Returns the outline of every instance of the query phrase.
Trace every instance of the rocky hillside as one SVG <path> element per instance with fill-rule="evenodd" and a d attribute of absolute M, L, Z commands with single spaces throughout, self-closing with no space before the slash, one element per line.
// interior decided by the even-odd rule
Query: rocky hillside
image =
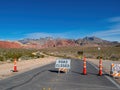
<path fill-rule="evenodd" d="M 0 48 L 35 48 L 39 49 L 42 48 L 55 47 L 70 46 L 87 46 L 92 47 L 90 46 L 94 47 L 93 46 L 95 47 L 100 46 L 112 46 L 110 45 L 119 46 L 120 44 L 120 43 L 116 42 L 112 42 L 100 39 L 101 38 L 93 37 L 86 37 L 82 39 L 73 40 L 71 39 L 54 39 L 50 37 L 45 37 L 47 38 L 33 39 L 26 39 L 20 40 L 16 42 L 6 41 L 0 41 Z"/>
<path fill-rule="evenodd" d="M 29 47 L 38 48 L 42 48 L 55 47 L 69 46 L 74 46 L 78 45 L 75 41 L 75 40 L 61 39 L 56 39 L 50 38 L 46 37 L 48 38 L 33 39 L 29 39 L 19 40 L 20 43 L 24 44 L 24 47 Z"/>
<path fill-rule="evenodd" d="M 22 48 L 22 44 L 18 42 L 5 41 L 0 41 L 0 48 Z"/>
<path fill-rule="evenodd" d="M 117 42 L 112 42 L 105 40 L 99 39 L 101 38 L 93 37 L 84 37 L 86 38 L 76 40 L 76 43 L 82 46 L 106 46 L 117 45 L 119 43 Z"/>

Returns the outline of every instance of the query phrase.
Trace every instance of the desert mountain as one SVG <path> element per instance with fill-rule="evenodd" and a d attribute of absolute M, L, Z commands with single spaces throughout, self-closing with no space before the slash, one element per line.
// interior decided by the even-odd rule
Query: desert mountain
<path fill-rule="evenodd" d="M 119 43 L 115 41 L 113 42 L 112 42 L 105 40 L 95 37 L 84 37 L 86 38 L 76 40 L 77 44 L 81 45 L 82 46 L 106 46 L 117 45 Z"/>
<path fill-rule="evenodd" d="M 33 39 L 28 39 L 18 40 L 17 42 L 5 41 L 0 41 L 0 48 L 38 48 L 36 49 L 44 48 L 55 47 L 70 46 L 93 46 L 91 47 L 96 46 L 94 47 L 99 46 L 112 46 L 110 45 L 119 46 L 120 44 L 120 43 L 116 42 L 112 42 L 105 40 L 99 39 L 101 38 L 93 37 L 86 37 L 82 39 L 76 39 L 78 40 L 70 39 L 62 39 L 58 38 L 60 39 L 56 39 L 49 37 L 45 37 L 47 38 Z"/>

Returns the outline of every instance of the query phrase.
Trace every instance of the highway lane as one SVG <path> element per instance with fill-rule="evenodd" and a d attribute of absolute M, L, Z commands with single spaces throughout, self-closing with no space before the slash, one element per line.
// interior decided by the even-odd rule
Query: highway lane
<path fill-rule="evenodd" d="M 71 63 L 71 67 L 70 71 L 66 74 L 67 73 L 58 73 L 57 69 L 53 68 L 55 67 L 55 65 L 54 63 L 49 65 L 44 66 L 30 71 L 20 74 L 10 78 L 5 79 L 0 81 L 0 90 L 120 90 L 120 88 L 119 88 L 114 84 L 107 78 L 106 79 L 106 74 L 102 75 L 104 76 L 98 76 L 98 70 L 92 66 L 92 65 L 87 62 L 87 75 L 83 75 L 82 73 L 83 67 L 83 61 L 81 60 L 72 60 Z M 43 89 L 44 88 L 46 89 Z"/>

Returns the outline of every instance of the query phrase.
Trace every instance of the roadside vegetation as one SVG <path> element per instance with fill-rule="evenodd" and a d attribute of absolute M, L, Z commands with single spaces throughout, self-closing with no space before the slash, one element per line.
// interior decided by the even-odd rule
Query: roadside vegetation
<path fill-rule="evenodd" d="M 99 51 L 98 47 L 89 47 L 73 46 L 69 46 L 67 47 L 59 47 L 47 48 L 38 50 L 32 49 L 6 49 L 0 48 L 0 61 L 6 61 L 10 62 L 14 60 L 14 58 L 17 58 L 17 60 L 26 60 L 40 58 L 44 58 L 46 55 L 59 57 L 68 58 L 82 58 L 84 56 L 88 57 L 86 58 L 90 58 L 99 59 L 101 57 L 105 60 L 120 60 L 120 47 L 99 47 L 100 49 Z M 84 52 L 81 54 L 79 53 Z"/>
<path fill-rule="evenodd" d="M 84 54 L 87 58 L 91 58 L 98 59 L 100 57 L 101 57 L 105 60 L 120 60 L 120 47 L 114 47 L 116 46 L 108 47 L 99 47 L 100 49 L 99 51 L 98 47 L 88 47 L 74 46 L 70 47 L 72 46 L 67 46 L 69 47 L 58 47 L 43 49 L 41 51 L 49 55 L 61 57 L 68 58 L 77 58 L 81 55 L 78 54 L 79 51 L 82 51 L 83 52 L 83 56 Z"/>
<path fill-rule="evenodd" d="M 39 52 L 37 51 L 39 50 L 29 49 L 6 49 L 0 48 L 0 61 L 6 61 L 10 62 L 14 60 L 16 57 L 18 61 L 19 60 L 26 60 L 38 58 L 42 58 L 45 56 L 43 55 Z"/>

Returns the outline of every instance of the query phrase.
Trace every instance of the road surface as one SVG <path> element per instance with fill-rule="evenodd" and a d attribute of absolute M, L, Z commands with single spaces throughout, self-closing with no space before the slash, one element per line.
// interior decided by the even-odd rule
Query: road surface
<path fill-rule="evenodd" d="M 98 76 L 98 71 L 94 66 L 87 62 L 87 75 L 83 75 L 82 73 L 83 67 L 83 61 L 81 60 L 72 60 L 71 63 L 71 67 L 70 71 L 66 74 L 67 73 L 58 73 L 57 69 L 53 68 L 55 67 L 55 63 L 47 65 L 33 70 L 20 74 L 13 77 L 2 80 L 0 80 L 0 90 L 120 90 L 120 86 L 110 77 L 106 74 L 105 74 L 102 76 Z"/>

